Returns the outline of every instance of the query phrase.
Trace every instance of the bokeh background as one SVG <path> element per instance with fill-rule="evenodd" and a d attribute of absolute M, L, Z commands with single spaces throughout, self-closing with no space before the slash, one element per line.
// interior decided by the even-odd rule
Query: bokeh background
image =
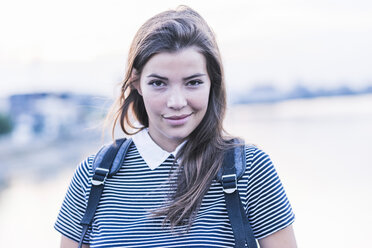
<path fill-rule="evenodd" d="M 110 141 L 110 130 L 102 132 L 103 117 L 119 90 L 118 84 L 122 80 L 128 48 L 136 31 L 143 22 L 158 12 L 185 4 L 197 10 L 207 21 L 216 33 L 225 67 L 229 106 L 225 125 L 229 132 L 261 147 L 270 155 L 282 180 L 296 215 L 295 229 L 298 247 L 369 247 L 372 242 L 370 224 L 372 220 L 372 158 L 372 2 L 365 0 L 329 0 L 297 1 L 293 0 L 229 1 L 162 1 L 102 1 L 6 0 L 0 2 L 0 239 L 1 247 L 59 247 L 60 235 L 52 228 L 75 166 L 87 156 L 96 152 L 103 143 Z"/>

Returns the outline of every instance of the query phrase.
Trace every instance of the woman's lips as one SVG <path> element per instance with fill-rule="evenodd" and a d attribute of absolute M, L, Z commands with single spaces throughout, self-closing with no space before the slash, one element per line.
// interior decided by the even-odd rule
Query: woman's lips
<path fill-rule="evenodd" d="M 186 114 L 182 115 L 178 115 L 168 116 L 163 116 L 164 119 L 171 125 L 176 126 L 185 124 L 191 115 L 192 114 Z"/>

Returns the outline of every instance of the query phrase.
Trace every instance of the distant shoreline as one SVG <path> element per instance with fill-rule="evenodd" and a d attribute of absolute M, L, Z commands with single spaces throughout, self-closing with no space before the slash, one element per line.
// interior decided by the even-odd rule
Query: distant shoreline
<path fill-rule="evenodd" d="M 273 103 L 280 102 L 288 100 L 297 99 L 310 99 L 322 97 L 332 97 L 347 96 L 368 94 L 372 94 L 372 85 L 367 86 L 362 89 L 353 89 L 347 86 L 343 86 L 335 88 L 329 89 L 310 89 L 306 86 L 298 85 L 294 87 L 287 91 L 282 91 L 278 89 L 271 85 L 265 85 L 261 86 L 258 86 L 248 91 L 235 94 L 232 94 L 232 104 L 243 104 L 266 103 Z"/>

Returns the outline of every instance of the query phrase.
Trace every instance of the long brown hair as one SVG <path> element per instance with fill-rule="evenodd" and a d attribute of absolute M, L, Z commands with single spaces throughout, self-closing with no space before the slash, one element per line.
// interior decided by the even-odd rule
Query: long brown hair
<path fill-rule="evenodd" d="M 198 127 L 187 138 L 187 142 L 176 156 L 182 158 L 177 172 L 177 179 L 172 187 L 169 201 L 161 208 L 154 211 L 154 215 L 164 217 L 163 225 L 168 224 L 172 227 L 186 224 L 190 227 L 203 198 L 222 163 L 224 150 L 229 145 L 223 136 L 224 132 L 222 124 L 226 107 L 226 96 L 223 69 L 220 54 L 214 34 L 204 19 L 194 10 L 186 6 L 180 6 L 175 10 L 165 11 L 151 18 L 141 26 L 134 38 L 129 51 L 126 74 L 122 84 L 121 93 L 116 102 L 116 110 L 113 114 L 114 120 L 114 128 L 118 121 L 122 129 L 126 134 L 133 134 L 130 129 L 140 130 L 149 126 L 149 121 L 142 97 L 132 85 L 138 80 L 144 66 L 153 55 L 163 52 L 173 52 L 193 46 L 197 48 L 199 52 L 205 56 L 207 65 L 207 71 L 211 81 L 211 85 L 208 105 L 206 113 Z M 138 121 L 142 126 L 136 128 L 133 121 Z"/>

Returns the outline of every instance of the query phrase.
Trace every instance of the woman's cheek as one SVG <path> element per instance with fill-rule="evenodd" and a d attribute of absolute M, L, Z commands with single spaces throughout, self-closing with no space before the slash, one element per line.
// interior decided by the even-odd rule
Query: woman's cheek
<path fill-rule="evenodd" d="M 209 93 L 208 91 L 204 92 L 204 91 L 202 92 L 198 92 L 198 93 L 193 95 L 191 103 L 193 106 L 193 108 L 201 110 L 202 109 L 206 109 L 208 105 L 209 99 Z"/>
<path fill-rule="evenodd" d="M 153 97 L 149 98 L 145 98 L 144 101 L 146 110 L 148 114 L 148 115 L 161 114 L 163 110 L 163 106 L 165 105 L 164 100 L 160 97 Z"/>

